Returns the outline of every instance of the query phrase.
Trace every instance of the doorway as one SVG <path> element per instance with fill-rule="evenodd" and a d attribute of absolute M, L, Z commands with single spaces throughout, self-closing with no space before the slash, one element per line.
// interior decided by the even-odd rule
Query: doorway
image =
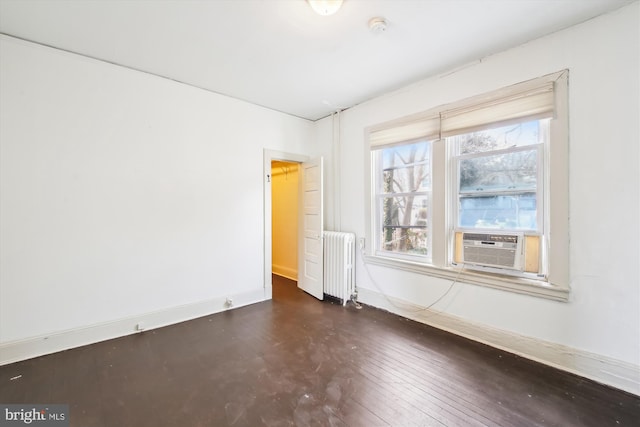
<path fill-rule="evenodd" d="M 298 192 L 295 198 L 297 211 L 294 219 L 290 221 L 290 226 L 295 227 L 298 237 L 291 243 L 284 247 L 290 258 L 289 262 L 297 256 L 297 267 L 291 268 L 289 275 L 297 277 L 297 287 L 310 294 L 319 300 L 323 299 L 323 163 L 322 156 L 310 160 L 305 156 L 284 153 L 265 150 L 264 157 L 265 184 L 264 189 L 264 270 L 265 274 L 264 279 L 265 299 L 271 299 L 273 295 L 273 254 L 274 246 L 279 247 L 282 243 L 273 240 L 273 203 L 272 188 L 273 180 L 272 173 L 276 172 L 276 179 L 280 181 L 289 179 L 295 163 L 297 167 L 297 180 L 296 185 Z M 290 274 L 295 268 L 295 274 Z"/>
<path fill-rule="evenodd" d="M 276 179 L 276 186 L 290 187 L 293 182 L 292 165 L 296 166 L 295 180 L 299 179 L 300 164 L 308 160 L 308 156 L 265 149 L 263 158 L 264 182 L 264 282 L 265 298 L 271 299 L 273 295 L 273 277 L 282 278 L 286 282 L 297 281 L 298 268 L 297 263 L 299 248 L 297 239 L 299 235 L 299 220 L 297 216 L 299 212 L 299 180 L 296 186 L 295 203 L 296 216 L 288 226 L 295 228 L 295 242 L 287 238 L 287 243 L 282 244 L 278 235 L 274 239 L 273 227 L 275 222 L 283 219 L 273 219 L 275 210 L 277 215 L 294 201 L 289 193 L 289 200 L 283 202 L 283 194 L 276 193 L 273 197 L 273 180 Z M 284 245 L 286 245 L 296 261 L 295 270 L 291 267 L 291 259 L 287 262 L 283 262 L 279 253 L 274 260 L 273 254 L 275 245 L 277 250 L 284 249 Z M 271 175 L 275 173 L 275 178 Z"/>
<path fill-rule="evenodd" d="M 272 255 L 272 273 L 296 282 L 298 281 L 298 234 L 299 182 L 299 164 L 295 162 L 276 160 L 271 160 L 271 199 L 272 203 L 271 212 L 272 245 L 271 249 Z"/>

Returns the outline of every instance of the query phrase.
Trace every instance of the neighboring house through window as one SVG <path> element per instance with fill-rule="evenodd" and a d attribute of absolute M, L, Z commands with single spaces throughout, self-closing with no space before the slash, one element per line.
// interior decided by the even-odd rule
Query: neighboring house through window
<path fill-rule="evenodd" d="M 568 151 L 567 70 L 394 121 L 371 127 L 368 131 L 371 210 L 367 232 L 370 244 L 365 261 L 442 277 L 455 277 L 464 265 L 464 281 L 562 300 L 568 297 Z"/>

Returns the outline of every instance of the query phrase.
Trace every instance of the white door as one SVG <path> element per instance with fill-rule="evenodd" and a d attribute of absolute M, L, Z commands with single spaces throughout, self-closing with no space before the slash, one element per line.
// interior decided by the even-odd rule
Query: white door
<path fill-rule="evenodd" d="M 299 252 L 298 287 L 315 297 L 321 300 L 323 299 L 323 219 L 323 159 L 321 157 L 301 164 L 300 172 L 301 192 L 301 204 L 302 220 L 300 225 L 301 231 L 299 235 Z"/>

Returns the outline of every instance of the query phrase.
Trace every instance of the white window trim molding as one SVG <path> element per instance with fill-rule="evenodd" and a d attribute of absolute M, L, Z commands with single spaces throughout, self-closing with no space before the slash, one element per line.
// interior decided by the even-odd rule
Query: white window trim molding
<path fill-rule="evenodd" d="M 549 282 L 519 277 L 505 277 L 462 268 L 449 267 L 441 267 L 386 257 L 371 255 L 364 255 L 363 261 L 368 264 L 391 268 L 448 280 L 455 280 L 462 283 L 478 285 L 492 288 L 511 291 L 517 293 L 565 302 L 569 301 L 569 289 L 563 286 L 555 285 Z"/>
<path fill-rule="evenodd" d="M 365 218 L 367 245 L 363 258 L 365 263 L 441 278 L 498 289 L 565 302 L 569 300 L 570 293 L 569 280 L 569 179 L 568 171 L 569 157 L 568 70 L 564 70 L 464 100 L 434 108 L 427 111 L 369 127 L 364 130 L 365 157 L 365 204 L 368 208 Z M 432 214 L 432 262 L 429 264 L 376 255 L 374 245 L 374 214 L 376 206 L 373 187 L 375 170 L 372 166 L 370 136 L 372 132 L 380 133 L 397 127 L 406 128 L 407 124 L 433 117 L 441 112 L 482 101 L 493 96 L 499 96 L 550 82 L 554 82 L 555 116 L 561 120 L 551 120 L 549 149 L 545 151 L 545 179 L 547 183 L 544 207 L 549 229 L 545 239 L 548 263 L 548 274 L 546 280 L 539 280 L 522 277 L 505 276 L 477 271 L 464 270 L 451 266 L 450 253 L 452 238 L 450 234 L 452 215 L 446 208 L 434 210 Z M 432 196 L 434 205 L 448 207 L 452 192 L 451 185 L 447 185 L 452 171 L 448 162 L 432 162 L 433 177 Z M 445 153 L 452 148 L 446 146 L 444 138 L 432 141 L 432 158 L 449 158 Z M 449 178 L 436 181 L 436 176 Z"/>

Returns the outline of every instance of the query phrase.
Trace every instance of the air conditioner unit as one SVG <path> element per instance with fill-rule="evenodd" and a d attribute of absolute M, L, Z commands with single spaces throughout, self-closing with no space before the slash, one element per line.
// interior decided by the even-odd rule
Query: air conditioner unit
<path fill-rule="evenodd" d="M 493 232 L 489 233 L 467 232 L 462 232 L 462 262 L 468 265 L 475 266 L 514 270 L 523 271 L 524 260 L 523 251 L 524 233 L 509 233 Z"/>
<path fill-rule="evenodd" d="M 541 259 L 542 239 L 540 235 L 517 232 L 454 230 L 454 245 L 453 262 L 458 265 L 463 264 L 469 268 L 504 274 L 534 273 L 538 276 L 544 274 L 541 268 Z"/>

